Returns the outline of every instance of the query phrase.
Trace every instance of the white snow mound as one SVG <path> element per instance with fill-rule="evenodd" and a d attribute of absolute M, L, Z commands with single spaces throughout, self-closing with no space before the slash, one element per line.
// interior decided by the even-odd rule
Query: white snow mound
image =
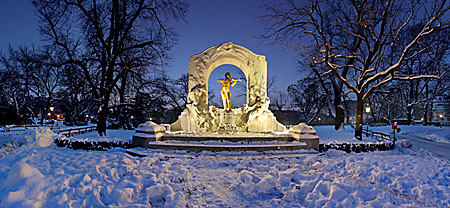
<path fill-rule="evenodd" d="M 153 134 L 160 133 L 164 133 L 166 130 L 165 126 L 159 125 L 151 121 L 148 121 L 143 124 L 140 124 L 136 130 L 136 131 L 141 132 L 151 133 Z"/>
<path fill-rule="evenodd" d="M 50 146 L 53 142 L 54 137 L 59 137 L 61 136 L 55 133 L 49 128 L 33 128 L 25 131 L 17 136 L 13 138 L 13 142 L 14 142 L 21 145 L 26 145 L 32 147 L 46 147 Z"/>
<path fill-rule="evenodd" d="M 0 186 L 4 188 L 0 189 L 1 203 L 0 207 L 40 207 L 44 203 L 46 199 L 46 195 L 42 188 L 45 186 L 45 176 L 37 169 L 23 162 L 18 162 L 12 165 L 4 184 Z"/>

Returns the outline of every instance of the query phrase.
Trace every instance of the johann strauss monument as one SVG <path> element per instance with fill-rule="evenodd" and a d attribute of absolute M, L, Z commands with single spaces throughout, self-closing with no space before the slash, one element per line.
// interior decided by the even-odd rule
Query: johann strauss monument
<path fill-rule="evenodd" d="M 189 91 L 186 108 L 182 113 L 177 122 L 170 126 L 170 131 L 182 131 L 193 132 L 200 131 L 213 132 L 221 129 L 230 130 L 236 129 L 240 132 L 276 132 L 285 131 L 285 127 L 281 124 L 277 122 L 272 112 L 268 109 L 270 100 L 267 96 L 267 63 L 264 56 L 258 55 L 243 47 L 229 42 L 212 47 L 197 55 L 191 56 L 189 63 L 188 83 L 189 87 Z M 230 64 L 236 66 L 244 72 L 247 80 L 247 103 L 240 108 L 223 110 L 212 106 L 208 106 L 208 83 L 210 74 L 215 68 L 225 64 Z M 227 106 L 224 100 L 224 107 Z"/>
<path fill-rule="evenodd" d="M 188 84 L 189 89 L 187 100 L 186 109 L 182 112 L 177 121 L 170 125 L 169 132 L 165 128 L 149 121 L 139 127 L 133 137 L 133 145 L 145 147 L 172 147 L 168 149 L 184 149 L 182 144 L 166 144 L 161 142 L 166 140 L 199 141 L 209 140 L 254 141 L 284 141 L 285 143 L 272 144 L 272 149 L 318 149 L 318 139 L 313 128 L 302 124 L 292 127 L 288 133 L 286 127 L 278 122 L 273 113 L 268 109 L 270 101 L 267 95 L 267 64 L 265 56 L 256 54 L 246 48 L 231 42 L 227 42 L 209 48 L 199 54 L 191 56 L 189 62 Z M 231 64 L 242 70 L 247 80 L 247 102 L 241 107 L 232 109 L 230 102 L 230 86 L 234 86 L 239 79 L 231 78 L 229 71 L 225 75 L 225 79 L 216 80 L 222 84 L 221 94 L 225 109 L 220 109 L 214 106 L 208 106 L 208 83 L 210 75 L 214 69 L 225 64 Z M 208 149 L 207 145 L 200 146 L 194 150 Z M 227 150 L 231 148 L 221 148 Z"/>

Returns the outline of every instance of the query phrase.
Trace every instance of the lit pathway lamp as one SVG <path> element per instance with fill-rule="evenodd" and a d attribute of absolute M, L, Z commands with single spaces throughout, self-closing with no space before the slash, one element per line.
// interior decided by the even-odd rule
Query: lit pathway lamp
<path fill-rule="evenodd" d="M 367 114 L 367 118 L 366 116 L 367 120 L 366 123 L 367 121 L 367 128 L 366 135 L 367 137 L 369 133 L 368 129 L 369 119 L 369 113 L 371 109 L 369 105 L 367 105 L 367 108 L 366 106 L 365 110 Z"/>

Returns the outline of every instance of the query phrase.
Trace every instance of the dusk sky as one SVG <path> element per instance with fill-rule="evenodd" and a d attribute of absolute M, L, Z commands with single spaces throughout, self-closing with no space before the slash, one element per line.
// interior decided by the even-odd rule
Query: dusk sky
<path fill-rule="evenodd" d="M 284 46 L 268 46 L 259 43 L 262 41 L 256 37 L 264 33 L 264 26 L 255 16 L 262 15 L 264 11 L 260 8 L 261 0 L 196 0 L 190 2 L 190 7 L 187 17 L 186 15 L 187 24 L 182 22 L 178 24 L 179 43 L 172 49 L 173 60 L 167 69 L 169 75 L 173 78 L 178 78 L 183 73 L 188 73 L 188 63 L 190 56 L 200 53 L 212 46 L 229 41 L 247 48 L 257 54 L 264 55 L 268 63 L 268 77 L 276 76 L 276 90 L 282 91 L 286 91 L 287 86 L 294 83 L 300 77 L 296 70 L 295 58 L 287 53 L 283 53 Z M 0 25 L 0 49 L 6 51 L 9 44 L 16 46 L 20 44 L 29 45 L 34 44 L 39 45 L 40 37 L 38 33 L 33 8 L 29 0 L 2 0 L 2 4 L 0 7 L 0 17 L 2 21 Z M 223 77 L 225 71 L 231 71 L 232 76 L 237 69 L 237 67 L 226 65 L 214 70 L 210 78 L 210 82 Z M 220 86 L 217 82 L 216 94 L 219 94 Z M 209 85 L 213 88 L 213 83 Z"/>

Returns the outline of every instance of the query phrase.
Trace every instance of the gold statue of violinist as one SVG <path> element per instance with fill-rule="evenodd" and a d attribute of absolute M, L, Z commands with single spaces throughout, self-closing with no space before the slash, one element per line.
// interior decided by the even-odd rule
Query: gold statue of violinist
<path fill-rule="evenodd" d="M 225 79 L 219 79 L 216 81 L 222 83 L 221 97 L 222 97 L 224 109 L 226 111 L 231 111 L 231 96 L 230 85 L 233 86 L 238 82 L 235 81 L 242 81 L 239 79 L 233 78 L 229 78 L 231 77 L 230 72 L 226 72 L 225 75 Z"/>

